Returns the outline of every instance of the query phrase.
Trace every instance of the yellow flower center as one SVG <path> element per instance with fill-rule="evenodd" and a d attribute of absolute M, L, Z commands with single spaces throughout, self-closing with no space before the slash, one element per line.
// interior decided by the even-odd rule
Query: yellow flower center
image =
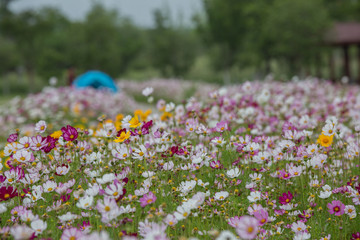
<path fill-rule="evenodd" d="M 254 230 L 254 228 L 250 226 L 247 228 L 247 232 L 249 233 L 252 233 Z"/>
<path fill-rule="evenodd" d="M 110 207 L 109 206 L 105 206 L 104 210 L 105 208 L 105 211 L 109 212 L 107 211 L 110 211 Z"/>

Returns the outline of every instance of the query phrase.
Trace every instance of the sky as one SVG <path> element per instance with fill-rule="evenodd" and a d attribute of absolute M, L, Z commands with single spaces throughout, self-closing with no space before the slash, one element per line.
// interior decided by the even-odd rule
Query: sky
<path fill-rule="evenodd" d="M 153 17 L 152 12 L 157 8 L 163 8 L 165 7 L 169 9 L 173 20 L 176 23 L 182 23 L 186 25 L 190 25 L 193 14 L 201 10 L 201 0 L 101 0 L 96 2 L 101 2 L 107 9 L 115 9 L 119 11 L 120 15 L 130 17 L 135 24 L 146 27 L 150 27 L 153 26 Z M 10 5 L 11 9 L 16 12 L 28 9 L 38 9 L 45 6 L 51 6 L 56 7 L 59 9 L 72 20 L 82 20 L 91 7 L 94 0 L 17 0 Z"/>

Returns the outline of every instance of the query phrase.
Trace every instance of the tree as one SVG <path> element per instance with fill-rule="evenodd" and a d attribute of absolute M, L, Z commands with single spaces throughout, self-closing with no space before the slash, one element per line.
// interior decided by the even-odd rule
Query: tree
<path fill-rule="evenodd" d="M 177 77 L 182 77 L 187 73 L 192 65 L 197 54 L 197 39 L 193 31 L 193 30 L 180 26 L 174 26 L 171 21 L 169 13 L 165 10 L 158 9 L 154 11 L 154 17 L 155 27 L 149 32 L 150 36 L 150 54 L 153 66 L 158 69 L 159 69 L 163 76 L 168 77 L 174 76 Z"/>
<path fill-rule="evenodd" d="M 294 74 L 299 73 L 299 66 L 308 66 L 314 58 L 321 53 L 322 50 L 321 45 L 325 32 L 329 26 L 330 20 L 326 9 L 321 0 L 304 1 L 302 0 L 275 0 L 274 4 L 268 12 L 262 31 L 263 33 L 263 38 L 267 41 L 269 49 L 269 54 L 273 57 L 278 59 L 289 66 L 289 73 Z"/>

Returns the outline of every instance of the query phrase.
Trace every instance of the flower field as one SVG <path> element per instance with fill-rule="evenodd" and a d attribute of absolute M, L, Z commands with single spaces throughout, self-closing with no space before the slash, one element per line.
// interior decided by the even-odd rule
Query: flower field
<path fill-rule="evenodd" d="M 157 81 L 138 84 L 124 84 L 122 92 L 115 94 L 91 89 L 77 90 L 70 88 L 48 88 L 37 94 L 15 99 L 0 108 L 0 136 L 2 140 L 0 171 L 0 239 L 60 239 L 64 240 L 95 239 L 143 239 L 152 240 L 175 239 L 216 239 L 220 240 L 247 239 L 360 239 L 360 222 L 358 214 L 360 203 L 360 147 L 359 143 L 360 125 L 360 88 L 356 86 L 343 86 L 315 80 L 285 83 L 275 82 L 250 82 L 225 88 L 217 88 L 212 85 L 199 85 L 195 87 L 173 80 L 166 88 Z M 185 85 L 194 95 L 185 99 Z"/>

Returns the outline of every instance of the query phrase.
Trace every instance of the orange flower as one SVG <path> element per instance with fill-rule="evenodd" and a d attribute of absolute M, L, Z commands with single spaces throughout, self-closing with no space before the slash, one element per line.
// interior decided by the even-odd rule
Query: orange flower
<path fill-rule="evenodd" d="M 319 144 L 324 147 L 328 147 L 331 146 L 331 145 L 333 141 L 333 135 L 329 136 L 322 134 L 321 134 L 318 139 L 317 142 Z"/>

